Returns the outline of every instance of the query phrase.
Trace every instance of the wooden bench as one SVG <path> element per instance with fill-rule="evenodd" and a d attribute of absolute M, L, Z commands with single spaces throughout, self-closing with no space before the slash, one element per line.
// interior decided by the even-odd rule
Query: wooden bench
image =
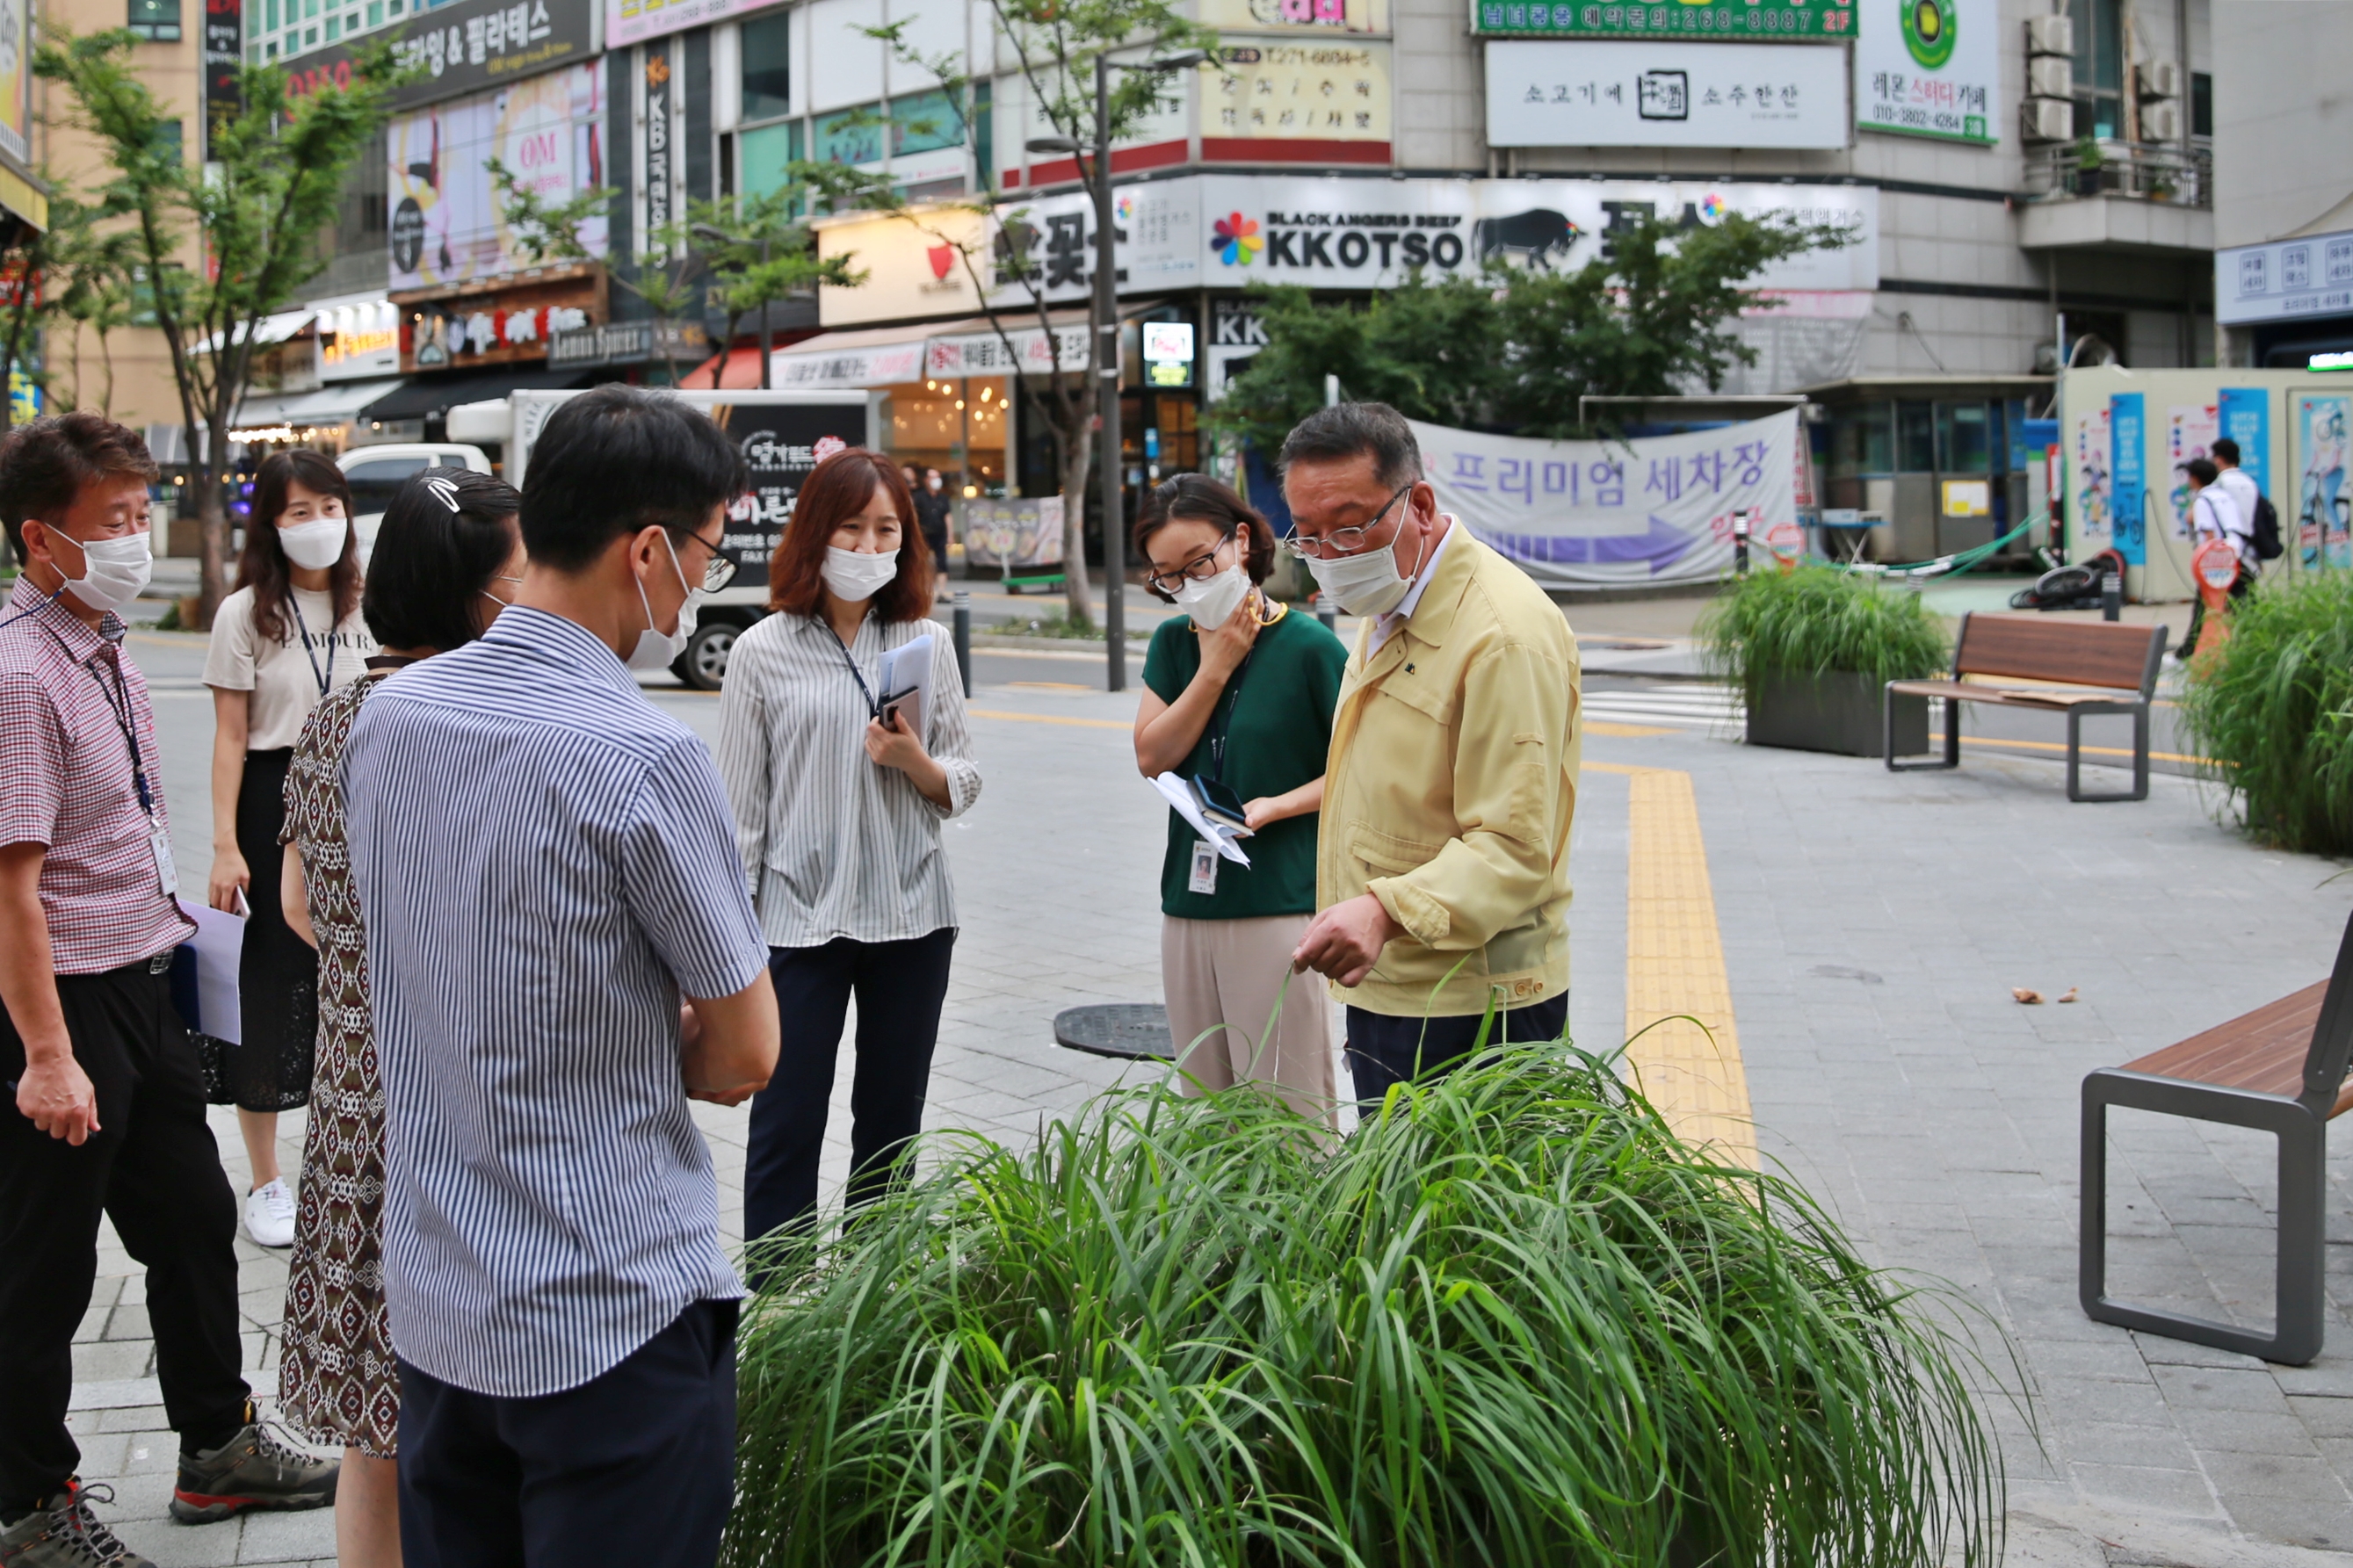
<path fill-rule="evenodd" d="M 2303 1365 L 2317 1356 L 2324 1341 L 2325 1173 L 2327 1124 L 2353 1106 L 2353 1087 L 2347 1083 L 2348 1057 L 2353 1057 L 2353 921 L 2348 921 L 2331 978 L 2120 1068 L 2094 1069 L 2082 1087 L 2079 1297 L 2091 1319 L 2291 1364 Z M 2278 1222 L 2274 1327 L 2269 1334 L 2116 1301 L 2105 1295 L 2106 1205 L 2106 1112 L 2112 1105 L 2272 1131 L 2278 1139 Z"/>
<path fill-rule="evenodd" d="M 1962 616 L 1950 679 L 1888 682 L 1883 696 L 1883 754 L 1890 772 L 1957 768 L 1959 762 L 1959 709 L 1964 702 L 2063 712 L 2066 717 L 2066 793 L 2073 802 L 2145 800 L 2148 793 L 2149 710 L 2168 637 L 2168 628 L 2110 623 L 2068 624 L 2040 616 L 1971 613 Z M 2130 714 L 2134 721 L 2134 786 L 2128 793 L 2086 794 L 2080 783 L 2081 720 L 2087 714 Z M 1944 746 L 1941 761 L 1899 763 L 1895 745 L 1895 700 L 1900 695 L 1945 699 Z M 1988 679 L 2050 683 L 2030 687 L 1986 683 Z"/>

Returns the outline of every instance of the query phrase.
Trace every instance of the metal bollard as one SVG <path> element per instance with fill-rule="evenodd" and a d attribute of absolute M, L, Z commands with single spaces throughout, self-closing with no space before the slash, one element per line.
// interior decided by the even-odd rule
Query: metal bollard
<path fill-rule="evenodd" d="M 953 629 L 954 647 L 961 673 L 964 695 L 968 699 L 974 694 L 974 681 L 971 655 L 971 614 L 969 591 L 956 589 L 953 595 Z"/>
<path fill-rule="evenodd" d="M 1315 607 L 1316 617 L 1326 629 L 1335 631 L 1338 614 L 1336 603 L 1319 596 Z"/>
<path fill-rule="evenodd" d="M 2102 619 L 2107 622 L 2119 622 L 2123 598 L 2122 581 L 2120 574 L 2111 571 L 2103 574 L 2101 594 Z"/>

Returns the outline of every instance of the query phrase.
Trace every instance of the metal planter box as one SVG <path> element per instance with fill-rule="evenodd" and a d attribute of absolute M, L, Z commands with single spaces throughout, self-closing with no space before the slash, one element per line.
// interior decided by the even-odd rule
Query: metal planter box
<path fill-rule="evenodd" d="M 1760 678 L 1756 698 L 1746 708 L 1746 743 L 1874 758 L 1883 756 L 1883 684 L 1868 675 L 1846 671 L 1829 671 L 1817 676 L 1769 675 Z M 1898 755 L 1915 755 L 1928 750 L 1927 699 L 1897 698 L 1894 719 Z"/>

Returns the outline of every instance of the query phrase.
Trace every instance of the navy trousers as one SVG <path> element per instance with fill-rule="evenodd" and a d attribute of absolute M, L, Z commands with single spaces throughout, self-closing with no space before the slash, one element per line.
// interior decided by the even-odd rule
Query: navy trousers
<path fill-rule="evenodd" d="M 398 1502 L 404 1568 L 568 1568 L 572 1564 L 628 1563 L 632 1568 L 710 1568 L 716 1560 L 734 1485 L 736 1302 L 704 1300 L 689 1307 L 670 1326 L 607 1373 L 576 1388 L 538 1397 L 500 1398 L 455 1387 L 401 1362 Z"/>
<path fill-rule="evenodd" d="M 779 1061 L 767 1087 L 754 1098 L 748 1131 L 744 1205 L 744 1236 L 753 1241 L 809 1218 L 818 1205 L 818 1170 L 848 1004 L 854 994 L 858 1004 L 849 1200 L 852 1205 L 880 1195 L 892 1180 L 903 1144 L 920 1132 L 929 1073 L 948 981 L 955 928 L 943 928 L 913 940 L 869 943 L 841 938 L 817 947 L 772 949 L 770 970 L 780 1010 L 781 1039 Z"/>
<path fill-rule="evenodd" d="M 1352 1005 L 1346 1008 L 1346 1056 L 1361 1108 L 1376 1110 L 1392 1084 L 1446 1071 L 1471 1050 L 1482 1022 L 1482 1015 L 1424 1017 L 1377 1015 Z M 1488 1043 L 1557 1041 L 1567 1028 L 1567 995 L 1564 993 L 1544 1002 L 1496 1014 Z"/>

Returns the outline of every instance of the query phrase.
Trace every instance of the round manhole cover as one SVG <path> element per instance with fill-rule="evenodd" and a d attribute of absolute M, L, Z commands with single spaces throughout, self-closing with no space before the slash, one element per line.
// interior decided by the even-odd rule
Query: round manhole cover
<path fill-rule="evenodd" d="M 1171 1059 L 1174 1054 L 1165 1005 L 1124 1004 L 1081 1006 L 1062 1010 L 1054 1019 L 1055 1040 L 1063 1047 L 1107 1058 L 1124 1059 Z"/>

